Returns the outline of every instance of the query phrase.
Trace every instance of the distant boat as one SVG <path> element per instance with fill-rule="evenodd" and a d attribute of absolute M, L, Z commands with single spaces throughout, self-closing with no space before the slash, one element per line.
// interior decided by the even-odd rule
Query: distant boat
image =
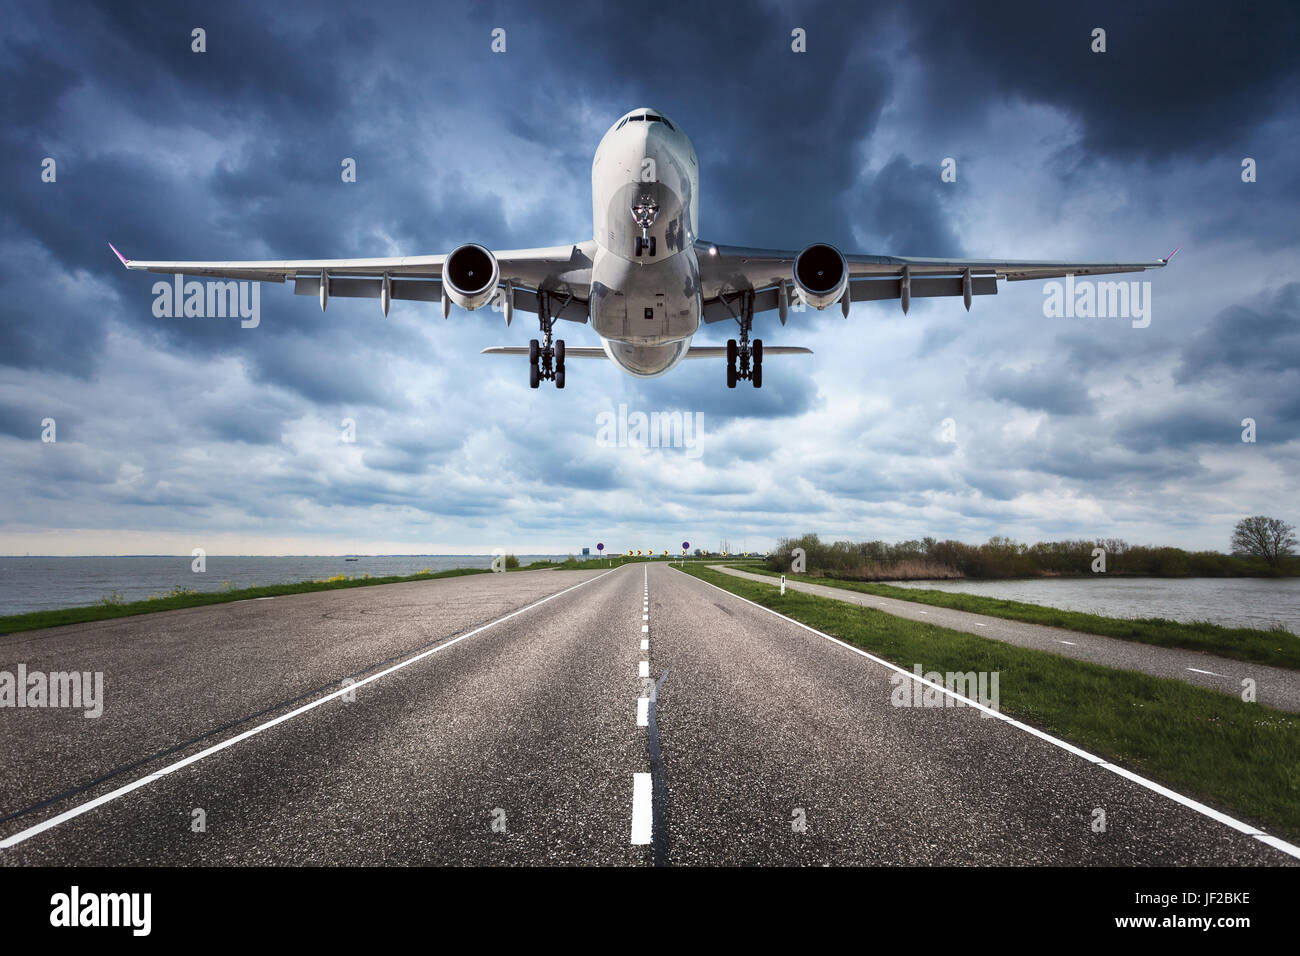
<path fill-rule="evenodd" d="M 345 561 L 350 562 L 354 562 L 359 560 L 359 558 L 353 557 L 352 557 L 345 558 Z"/>

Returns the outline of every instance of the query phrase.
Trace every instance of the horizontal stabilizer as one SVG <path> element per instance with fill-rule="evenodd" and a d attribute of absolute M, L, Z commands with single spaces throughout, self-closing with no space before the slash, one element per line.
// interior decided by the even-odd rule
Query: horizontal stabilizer
<path fill-rule="evenodd" d="M 727 355 L 727 347 L 690 347 L 685 359 L 725 359 Z M 565 348 L 565 358 L 594 359 L 604 359 L 608 357 L 604 349 L 593 347 L 570 347 Z M 763 357 L 777 355 L 812 354 L 812 350 L 804 347 L 774 346 L 763 345 Z M 528 356 L 530 351 L 528 347 L 505 346 L 483 348 L 480 354 Z"/>

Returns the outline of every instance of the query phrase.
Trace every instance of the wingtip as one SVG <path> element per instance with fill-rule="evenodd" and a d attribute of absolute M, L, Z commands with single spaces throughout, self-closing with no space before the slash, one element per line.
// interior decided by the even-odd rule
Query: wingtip
<path fill-rule="evenodd" d="M 110 241 L 109 244 L 110 248 L 121 262 L 125 268 L 129 268 L 129 262 L 116 248 Z"/>
<path fill-rule="evenodd" d="M 1181 244 L 1172 252 L 1166 257 L 1162 260 L 1166 265 L 1171 261 L 1181 248 Z"/>

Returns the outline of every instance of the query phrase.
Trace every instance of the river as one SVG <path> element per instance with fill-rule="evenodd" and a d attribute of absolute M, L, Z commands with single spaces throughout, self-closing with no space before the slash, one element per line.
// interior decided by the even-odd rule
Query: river
<path fill-rule="evenodd" d="M 1157 617 L 1186 622 L 1205 620 L 1223 625 L 1262 628 L 1278 625 L 1300 635 L 1300 578 L 1159 578 L 1098 576 L 1094 578 L 1043 578 L 1016 580 L 960 580 L 889 582 L 900 586 L 969 593 L 1115 617 Z"/>
<path fill-rule="evenodd" d="M 228 586 L 238 588 L 321 579 L 343 574 L 352 577 L 367 574 L 376 577 L 463 568 L 488 568 L 493 558 L 489 555 L 362 556 L 353 561 L 337 556 L 238 557 L 208 555 L 204 572 L 194 573 L 190 556 L 72 557 L 0 557 L 0 615 L 92 604 L 109 595 L 119 592 L 126 601 L 142 600 L 180 586 L 198 591 L 218 591 Z M 518 555 L 522 565 L 541 559 L 564 560 L 564 555 Z"/>

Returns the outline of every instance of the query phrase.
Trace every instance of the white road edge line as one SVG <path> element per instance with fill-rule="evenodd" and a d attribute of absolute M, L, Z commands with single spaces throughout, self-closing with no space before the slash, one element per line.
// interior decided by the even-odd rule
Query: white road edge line
<path fill-rule="evenodd" d="M 631 843 L 635 845 L 651 844 L 652 838 L 652 774 L 638 772 L 633 774 L 633 807 L 631 827 Z"/>
<path fill-rule="evenodd" d="M 221 751 L 334 699 L 353 692 L 358 688 L 402 669 L 433 654 L 604 577 L 618 569 L 612 569 L 528 605 L 381 671 L 343 687 L 296 709 L 218 743 L 103 795 L 0 840 L 0 850 L 7 849 L 114 800 L 213 754 Z"/>
<path fill-rule="evenodd" d="M 977 701 L 967 698 L 944 686 L 918 678 L 915 674 L 832 636 L 697 577 L 696 580 L 734 598 L 771 614 L 900 674 L 963 702 L 968 706 L 982 711 L 1061 749 L 1080 757 L 1211 819 L 1258 840 L 1295 858 L 1300 859 L 1300 847 L 1268 834 L 1254 826 L 1243 822 L 1106 760 L 993 709 Z"/>

